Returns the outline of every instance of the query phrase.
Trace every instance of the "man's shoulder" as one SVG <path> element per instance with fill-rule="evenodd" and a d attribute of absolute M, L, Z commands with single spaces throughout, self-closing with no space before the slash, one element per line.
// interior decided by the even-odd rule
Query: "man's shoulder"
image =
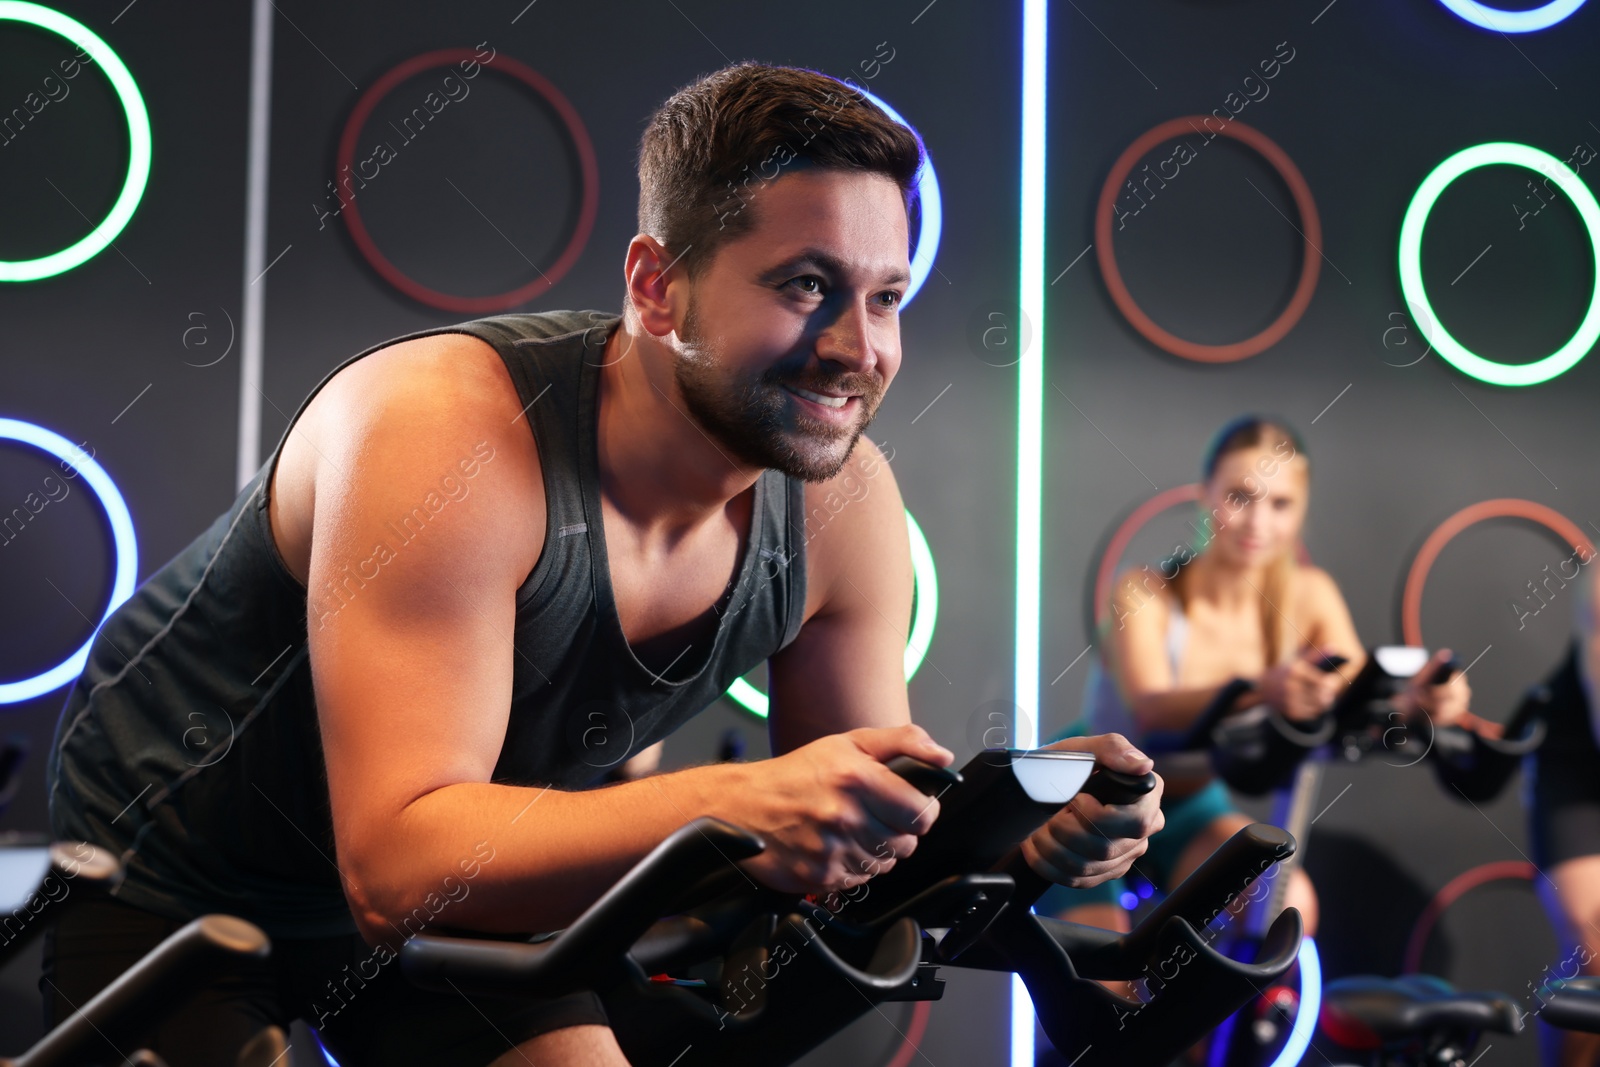
<path fill-rule="evenodd" d="M 604 336 L 622 319 L 618 312 L 589 309 L 585 310 L 554 310 L 512 313 L 484 317 L 459 324 L 458 327 L 475 327 L 474 332 L 500 333 L 514 343 L 553 340 L 591 332 L 603 343 Z"/>
<path fill-rule="evenodd" d="M 542 342 L 593 334 L 593 342 L 601 345 L 622 316 L 612 311 L 560 309 L 486 316 L 399 335 L 369 349 L 330 376 L 327 386 L 355 390 L 361 396 L 370 397 L 372 389 L 424 392 L 444 401 L 460 394 L 475 381 L 491 385 L 491 392 L 503 393 L 508 383 L 500 366 L 509 348 L 533 347 Z M 487 375 L 474 375 L 473 353 L 481 357 L 475 364 Z"/>
<path fill-rule="evenodd" d="M 355 376 L 346 373 L 355 367 L 372 368 L 381 364 L 391 372 L 395 363 L 414 362 L 420 354 L 447 354 L 476 349 L 486 352 L 492 347 L 505 359 L 510 349 L 534 348 L 546 342 L 583 338 L 585 344 L 602 345 L 621 319 L 621 314 L 591 309 L 508 313 L 481 317 L 400 334 L 372 346 L 348 360 L 330 378 Z"/>
<path fill-rule="evenodd" d="M 348 366 L 332 378 L 312 405 L 310 428 L 327 436 L 325 449 L 356 452 L 371 450 L 392 454 L 398 462 L 394 473 L 403 479 L 407 466 L 424 461 L 435 447 L 459 452 L 462 444 L 521 455 L 537 471 L 538 457 L 518 387 L 494 341 L 477 331 L 403 337 Z"/>

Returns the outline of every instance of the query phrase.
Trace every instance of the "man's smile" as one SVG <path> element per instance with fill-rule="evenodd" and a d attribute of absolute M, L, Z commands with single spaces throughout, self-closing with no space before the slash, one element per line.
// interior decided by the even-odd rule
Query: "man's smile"
<path fill-rule="evenodd" d="M 782 387 L 798 400 L 805 411 L 814 417 L 831 424 L 842 426 L 849 426 L 855 424 L 861 398 L 854 394 L 836 395 L 816 392 L 795 386 L 786 385 Z"/>

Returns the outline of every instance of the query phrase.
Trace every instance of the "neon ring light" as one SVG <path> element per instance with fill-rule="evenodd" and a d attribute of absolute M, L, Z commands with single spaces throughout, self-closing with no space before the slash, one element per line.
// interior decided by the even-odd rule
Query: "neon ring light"
<path fill-rule="evenodd" d="M 1104 621 L 1116 567 L 1128 545 L 1140 529 L 1154 516 L 1172 507 L 1185 503 L 1199 500 L 1202 487 L 1196 482 L 1162 491 L 1138 506 L 1116 529 L 1108 542 L 1097 569 L 1094 585 L 1094 622 L 1097 629 Z M 1296 542 L 1296 559 L 1303 564 L 1310 563 L 1310 558 L 1302 542 Z"/>
<path fill-rule="evenodd" d="M 1307 935 L 1302 941 L 1297 957 L 1300 979 L 1300 1000 L 1289 1038 L 1271 1067 L 1293 1067 L 1299 1063 L 1309 1048 L 1320 1013 L 1323 992 L 1320 958 L 1314 939 Z"/>
<path fill-rule="evenodd" d="M 340 137 L 335 174 L 342 174 L 354 164 L 358 136 L 377 103 L 399 84 L 424 71 L 468 61 L 499 71 L 529 87 L 555 111 L 563 124 L 576 151 L 581 174 L 582 192 L 579 216 L 565 247 L 551 266 L 532 282 L 507 292 L 483 297 L 467 297 L 445 293 L 424 285 L 403 273 L 378 249 L 363 220 L 348 182 L 336 186 L 352 240 L 369 265 L 388 283 L 418 302 L 445 310 L 470 313 L 499 311 L 533 300 L 548 290 L 571 269 L 583 252 L 597 217 L 599 193 L 598 165 L 588 132 L 576 110 L 550 81 L 521 62 L 498 54 L 484 60 L 472 49 L 456 48 L 428 52 L 406 60 L 381 77 L 359 98 Z"/>
<path fill-rule="evenodd" d="M 1276 319 L 1257 335 L 1236 343 L 1213 345 L 1184 340 L 1157 325 L 1133 300 L 1115 260 L 1112 224 L 1115 204 L 1120 188 L 1139 159 L 1161 143 L 1200 131 L 1212 115 L 1180 117 L 1159 124 L 1135 140 L 1115 161 L 1102 187 L 1095 214 L 1095 249 L 1102 276 L 1113 302 L 1130 324 L 1149 342 L 1175 356 L 1202 362 L 1232 362 L 1252 356 L 1277 343 L 1296 325 L 1310 303 L 1320 272 L 1322 233 L 1314 199 L 1303 175 L 1285 152 L 1265 135 L 1235 119 L 1216 131 L 1253 149 L 1273 167 L 1289 189 L 1300 217 L 1304 247 L 1300 277 L 1289 302 Z"/>
<path fill-rule="evenodd" d="M 1110 598 L 1110 592 L 1116 566 L 1134 535 L 1154 516 L 1174 506 L 1199 499 L 1201 487 L 1196 482 L 1163 491 L 1140 505 L 1118 526 L 1108 543 L 1099 565 L 1094 584 L 1094 621 L 1097 628 L 1103 621 Z"/>
<path fill-rule="evenodd" d="M 1402 628 L 1404 640 L 1410 645 L 1423 646 L 1421 627 L 1422 596 L 1429 571 L 1447 543 L 1469 526 L 1491 518 L 1519 518 L 1544 526 L 1577 549 L 1594 552 L 1594 546 L 1578 526 L 1559 512 L 1536 502 L 1513 498 L 1499 498 L 1480 502 L 1462 509 L 1444 521 L 1424 542 L 1412 564 L 1405 583 L 1402 602 Z"/>
<path fill-rule="evenodd" d="M 908 509 L 906 515 L 915 580 L 915 607 L 913 623 L 904 655 L 905 678 L 909 681 L 921 665 L 936 627 L 938 602 L 937 572 L 931 550 L 923 533 Z M 743 678 L 738 678 L 725 693 L 732 701 L 759 717 L 766 717 L 769 709 L 769 697 Z"/>
<path fill-rule="evenodd" d="M 924 164 L 918 171 L 918 197 L 920 208 L 920 223 L 915 252 L 910 263 L 911 279 L 899 306 L 903 309 L 919 291 L 933 267 L 942 230 L 942 202 L 939 184 L 931 157 L 924 148 Z M 876 95 L 863 88 L 852 86 L 883 110 L 892 119 L 916 133 L 915 129 L 898 112 Z"/>
<path fill-rule="evenodd" d="M 0 21 L 22 22 L 56 34 L 74 43 L 104 71 L 120 101 L 127 120 L 130 149 L 128 167 L 122 188 L 106 217 L 85 236 L 64 249 L 37 259 L 0 262 L 0 282 L 27 282 L 51 277 L 79 266 L 109 246 L 128 224 L 146 189 L 151 165 L 151 130 L 148 112 L 134 79 L 120 58 L 103 39 L 79 22 L 49 7 L 17 0 L 0 0 Z"/>
<path fill-rule="evenodd" d="M 1538 149 L 1515 143 L 1491 142 L 1464 149 L 1447 158 L 1423 180 L 1406 211 L 1399 239 L 1399 265 L 1402 293 L 1416 321 L 1435 323 L 1429 340 L 1441 356 L 1464 373 L 1491 384 L 1517 386 L 1538 384 L 1564 373 L 1582 359 L 1600 336 L 1600 206 L 1586 184 L 1559 159 Z M 1472 353 L 1443 328 L 1428 301 L 1421 271 L 1421 244 L 1426 221 L 1439 196 L 1457 178 L 1474 169 L 1496 163 L 1530 168 L 1554 180 L 1574 205 L 1588 232 L 1596 277 L 1589 308 L 1573 337 L 1555 352 L 1530 364 L 1503 364 Z"/>
<path fill-rule="evenodd" d="M 110 598 L 101 623 L 133 593 L 137 578 L 137 544 L 132 520 L 125 503 L 111 478 L 103 468 L 64 437 L 33 424 L 12 419 L 0 419 L 0 440 L 13 440 L 33 446 L 75 467 L 96 494 L 110 522 L 116 553 L 116 569 Z M 17 682 L 0 682 L 0 704 L 15 703 L 47 693 L 74 680 L 83 671 L 95 634 L 64 662 L 36 676 Z"/>
<path fill-rule="evenodd" d="M 1473 867 L 1452 879 L 1436 893 L 1414 925 L 1408 940 L 1404 955 L 1403 974 L 1421 973 L 1423 955 L 1432 932 L 1444 911 L 1473 889 L 1501 880 L 1533 882 L 1541 876 L 1534 864 L 1524 861 L 1496 861 Z"/>
<path fill-rule="evenodd" d="M 1297 954 L 1300 982 L 1300 1000 L 1289 1036 L 1269 1067 L 1296 1067 L 1307 1052 L 1319 1019 L 1323 994 L 1320 956 L 1313 937 L 1307 935 L 1302 940 Z M 1212 1050 L 1227 1049 L 1234 1027 L 1240 1023 L 1246 1011 L 1242 1009 L 1226 1019 L 1216 1030 L 1211 1042 Z"/>
<path fill-rule="evenodd" d="M 1541 30 L 1565 20 L 1584 4 L 1584 0 L 1554 0 L 1537 8 L 1525 10 L 1507 10 L 1490 6 L 1473 0 L 1441 0 L 1445 7 L 1463 19 L 1482 28 L 1507 33 L 1523 33 Z"/>

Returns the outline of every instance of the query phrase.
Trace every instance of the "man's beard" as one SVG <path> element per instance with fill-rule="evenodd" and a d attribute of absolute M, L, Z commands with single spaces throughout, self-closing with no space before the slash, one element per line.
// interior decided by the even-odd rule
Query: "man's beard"
<path fill-rule="evenodd" d="M 745 463 L 775 470 L 808 482 L 825 482 L 838 474 L 874 415 L 883 391 L 876 377 L 864 374 L 844 374 L 823 378 L 796 374 L 780 366 L 769 368 L 753 381 L 729 382 L 718 376 L 715 358 L 679 358 L 675 365 L 675 381 L 691 415 L 714 440 Z M 793 431 L 785 429 L 785 409 L 792 401 L 784 385 L 822 394 L 853 393 L 865 417 L 852 427 L 835 427 L 801 413 Z M 713 351 L 700 336 L 693 298 L 679 338 L 705 355 Z"/>

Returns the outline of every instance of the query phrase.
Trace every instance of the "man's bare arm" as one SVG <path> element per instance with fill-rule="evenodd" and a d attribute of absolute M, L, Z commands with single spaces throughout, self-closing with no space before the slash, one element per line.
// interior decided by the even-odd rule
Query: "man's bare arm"
<path fill-rule="evenodd" d="M 514 661 L 514 594 L 537 558 L 544 527 L 542 472 L 509 383 L 494 381 L 495 360 L 464 358 L 461 337 L 403 352 L 381 352 L 357 364 L 329 402 L 336 409 L 320 425 L 342 427 L 317 443 L 324 459 L 317 472 L 308 615 L 311 657 L 341 875 L 355 916 L 370 941 L 434 896 L 450 898 L 448 924 L 493 931 L 555 929 L 565 924 L 662 838 L 698 814 L 720 810 L 715 773 L 685 774 L 583 794 L 491 784 L 508 722 Z M 325 591 L 330 581 L 343 588 L 330 615 Z M 410 516 L 409 542 L 395 533 Z"/>

